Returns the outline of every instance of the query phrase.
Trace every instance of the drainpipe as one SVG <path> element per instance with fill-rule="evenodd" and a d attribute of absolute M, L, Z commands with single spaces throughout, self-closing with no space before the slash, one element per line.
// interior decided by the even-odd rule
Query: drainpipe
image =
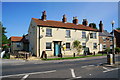
<path fill-rule="evenodd" d="M 38 51 L 39 49 L 38 53 L 39 51 L 39 58 L 40 56 L 40 25 L 39 27 L 39 35 L 38 33 L 39 37 L 38 43 L 39 45 Z"/>

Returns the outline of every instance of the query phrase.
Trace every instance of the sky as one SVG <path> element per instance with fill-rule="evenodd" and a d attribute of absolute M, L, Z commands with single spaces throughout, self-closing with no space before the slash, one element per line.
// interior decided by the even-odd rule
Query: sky
<path fill-rule="evenodd" d="M 99 29 L 99 23 L 101 19 L 103 21 L 104 29 L 108 31 L 109 32 L 111 32 L 112 27 L 111 26 L 111 21 L 114 20 L 115 22 L 114 28 L 117 28 L 118 26 L 118 2 L 2 2 L 2 20 L 3 26 L 7 28 L 6 31 L 7 31 L 6 35 L 9 37 L 14 36 L 21 36 L 28 33 L 29 23 L 30 25 L 31 18 L 41 18 L 42 13 L 45 9 L 46 10 L 47 16 L 47 20 L 50 20 L 61 21 L 62 19 L 63 14 L 66 14 L 67 18 L 67 22 L 72 22 L 74 16 L 77 16 L 79 21 L 79 24 L 81 24 L 83 19 L 87 19 L 88 21 L 88 23 L 96 23 L 96 24 Z"/>

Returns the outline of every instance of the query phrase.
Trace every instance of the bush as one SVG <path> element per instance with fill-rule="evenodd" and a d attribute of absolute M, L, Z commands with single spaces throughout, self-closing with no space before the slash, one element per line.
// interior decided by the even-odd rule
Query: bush
<path fill-rule="evenodd" d="M 3 57 L 5 59 L 10 59 L 10 54 L 9 53 L 5 53 Z"/>
<path fill-rule="evenodd" d="M 115 53 L 120 53 L 120 48 L 118 47 L 115 48 Z"/>
<path fill-rule="evenodd" d="M 110 48 L 106 48 L 105 52 L 111 52 L 111 49 Z"/>

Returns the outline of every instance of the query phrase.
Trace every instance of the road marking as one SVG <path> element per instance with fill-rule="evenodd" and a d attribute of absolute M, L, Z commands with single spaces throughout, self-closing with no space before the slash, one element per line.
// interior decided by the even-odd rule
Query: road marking
<path fill-rule="evenodd" d="M 105 71 L 102 72 L 107 72 L 119 69 L 120 68 L 116 68 L 112 69 L 108 69 Z"/>
<path fill-rule="evenodd" d="M 36 74 L 47 73 L 56 72 L 56 70 L 51 70 L 53 71 L 48 71 L 40 72 L 28 73 L 20 74 L 10 75 L 4 76 L 0 76 L 0 78 L 9 77 L 16 76 L 20 76 L 28 74 L 30 75 L 31 74 Z"/>
<path fill-rule="evenodd" d="M 80 68 L 84 68 L 88 66 L 83 66 Z"/>
<path fill-rule="evenodd" d="M 96 66 L 94 65 L 87 65 L 90 66 Z"/>
<path fill-rule="evenodd" d="M 24 80 L 30 75 L 27 74 L 20 80 Z"/>
<path fill-rule="evenodd" d="M 74 71 L 74 69 L 70 69 L 71 71 L 72 77 L 75 78 L 76 77 Z"/>
<path fill-rule="evenodd" d="M 86 66 L 81 66 L 81 68 L 87 68 L 85 67 L 96 66 L 94 65 L 88 65 Z"/>
<path fill-rule="evenodd" d="M 104 67 L 103 68 L 103 69 L 108 70 L 108 68 Z"/>

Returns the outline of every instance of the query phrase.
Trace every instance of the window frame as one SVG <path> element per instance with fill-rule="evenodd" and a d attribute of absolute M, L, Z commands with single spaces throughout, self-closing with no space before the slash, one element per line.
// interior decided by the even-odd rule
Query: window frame
<path fill-rule="evenodd" d="M 52 37 L 52 29 L 48 28 L 46 28 L 46 37 Z M 48 31 L 49 30 L 51 31 Z"/>
<path fill-rule="evenodd" d="M 83 43 L 82 42 L 82 47 L 85 48 L 86 48 L 86 43 Z M 85 44 L 85 46 L 83 46 L 83 44 Z"/>
<path fill-rule="evenodd" d="M 66 30 L 66 36 L 64 37 L 69 38 L 71 37 L 71 31 L 70 30 Z M 68 33 L 68 31 L 69 31 L 69 32 Z"/>
<path fill-rule="evenodd" d="M 70 43 L 68 42 L 67 41 L 66 46 L 66 50 L 71 50 Z M 67 45 L 67 44 L 69 44 L 69 48 Z"/>
<path fill-rule="evenodd" d="M 97 34 L 95 33 L 90 33 L 90 38 L 95 39 L 97 39 Z"/>
<path fill-rule="evenodd" d="M 93 49 L 97 49 L 97 43 L 93 43 Z"/>
<path fill-rule="evenodd" d="M 46 42 L 46 50 L 52 50 L 52 42 Z M 51 48 L 47 48 L 47 44 L 51 44 L 50 45 L 49 47 Z"/>
<path fill-rule="evenodd" d="M 82 38 L 85 39 L 86 38 L 86 32 L 84 30 L 82 33 Z M 83 34 L 84 32 L 85 34 Z"/>

